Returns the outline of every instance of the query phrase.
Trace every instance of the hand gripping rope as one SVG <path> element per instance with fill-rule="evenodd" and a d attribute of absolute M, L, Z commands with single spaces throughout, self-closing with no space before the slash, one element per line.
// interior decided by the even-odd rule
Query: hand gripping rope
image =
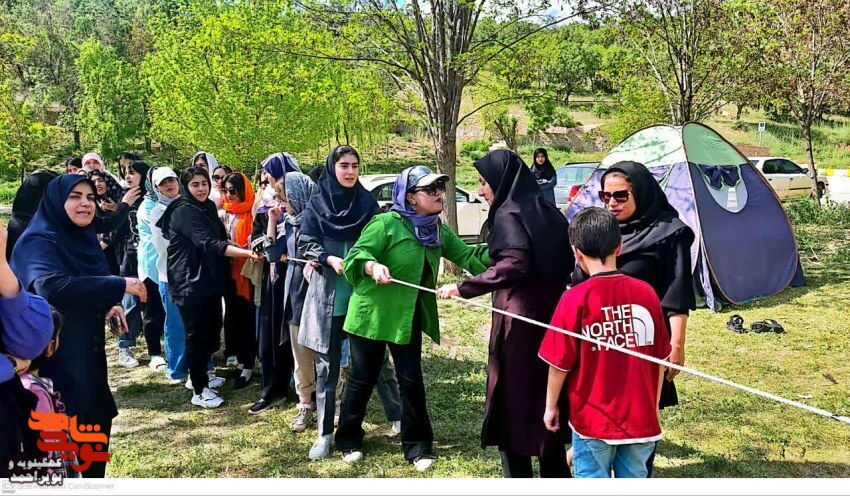
<path fill-rule="evenodd" d="M 736 389 L 769 399 L 773 401 L 793 407 L 830 419 L 850 425 L 850 417 L 843 416 L 791 400 L 719 377 L 650 356 L 622 347 L 615 346 L 593 338 L 555 327 L 549 324 L 538 321 L 456 296 L 452 296 L 451 299 L 471 306 L 477 307 L 525 322 L 558 332 L 578 339 L 593 343 L 602 348 L 615 350 L 637 358 L 645 360 Z M 392 283 L 431 293 L 437 294 L 436 290 L 391 278 Z M 292 258 L 288 258 L 292 261 L 310 263 L 310 261 Z"/>

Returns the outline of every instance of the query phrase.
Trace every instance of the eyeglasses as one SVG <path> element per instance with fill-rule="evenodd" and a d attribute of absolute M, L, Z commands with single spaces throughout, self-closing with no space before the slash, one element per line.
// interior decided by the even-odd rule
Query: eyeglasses
<path fill-rule="evenodd" d="M 222 190 L 224 193 L 236 195 L 238 193 L 237 189 L 233 188 L 223 188 Z"/>
<path fill-rule="evenodd" d="M 617 203 L 623 203 L 627 202 L 630 196 L 631 192 L 628 190 L 621 190 L 612 192 L 599 191 L 598 194 L 599 199 L 605 204 L 607 204 L 613 199 Z"/>
<path fill-rule="evenodd" d="M 443 182 L 439 182 L 437 183 L 433 183 L 425 187 L 416 188 L 411 192 L 415 193 L 420 192 L 424 192 L 431 196 L 435 196 L 446 191 L 446 184 Z"/>

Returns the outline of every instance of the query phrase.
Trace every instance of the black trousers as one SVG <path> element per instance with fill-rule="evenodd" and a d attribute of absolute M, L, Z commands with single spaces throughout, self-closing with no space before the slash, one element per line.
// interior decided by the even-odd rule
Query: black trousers
<path fill-rule="evenodd" d="M 13 472 L 8 466 L 10 461 L 25 461 L 40 460 L 45 455 L 37 448 L 38 434 L 28 426 L 31 411 L 35 409 L 38 397 L 25 389 L 18 376 L 14 375 L 10 380 L 0 383 L 0 436 L 0 478 L 8 478 Z M 5 361 L 5 357 L 0 356 Z"/>
<path fill-rule="evenodd" d="M 271 400 L 283 397 L 287 394 L 292 377 L 294 365 L 294 358 L 291 346 L 291 341 L 287 340 L 284 344 L 274 343 L 271 351 L 272 359 L 261 359 L 260 363 L 262 374 L 262 384 L 259 397 Z M 265 356 L 261 349 L 261 357 Z"/>
<path fill-rule="evenodd" d="M 176 302 L 183 322 L 186 334 L 186 359 L 190 377 L 195 394 L 200 394 L 208 385 L 207 367 L 211 355 L 215 353 L 220 347 L 220 332 L 222 325 L 222 309 L 220 296 L 214 296 Z"/>
<path fill-rule="evenodd" d="M 257 358 L 256 319 L 256 308 L 253 301 L 249 301 L 238 295 L 234 284 L 229 284 L 224 299 L 225 305 L 224 328 L 226 356 L 236 356 L 239 363 L 244 365 L 245 369 L 253 369 Z"/>
<path fill-rule="evenodd" d="M 422 333 L 414 330 L 409 344 L 401 345 L 361 337 L 349 334 L 353 368 L 342 402 L 339 425 L 335 437 L 335 444 L 338 449 L 344 451 L 362 449 L 364 434 L 362 423 L 365 417 L 368 402 L 378 380 L 387 346 L 394 361 L 402 404 L 401 435 L 405 459 L 411 461 L 420 456 L 433 454 L 433 432 L 427 408 L 421 362 Z"/>
<path fill-rule="evenodd" d="M 262 379 L 260 398 L 272 401 L 285 396 L 288 391 L 294 368 L 294 359 L 289 338 L 289 325 L 284 320 L 283 294 L 285 289 L 285 271 L 281 271 L 278 275 L 278 279 L 274 282 L 270 281 L 269 264 L 264 264 L 264 274 L 262 287 L 257 289 L 262 291 L 262 303 L 257 309 L 257 343 Z M 286 267 L 283 263 L 277 267 Z"/>
<path fill-rule="evenodd" d="M 157 283 L 148 278 L 143 281 L 147 292 L 147 301 L 144 307 L 143 330 L 149 355 L 150 357 L 163 355 L 161 340 L 163 336 L 165 317 L 165 312 Z"/>
<path fill-rule="evenodd" d="M 533 478 L 533 471 L 531 457 L 527 456 L 511 454 L 502 451 L 500 452 L 504 478 Z M 571 478 L 571 474 L 567 465 L 566 458 L 566 449 L 562 447 L 557 453 L 543 457 L 538 457 L 541 478 Z"/>

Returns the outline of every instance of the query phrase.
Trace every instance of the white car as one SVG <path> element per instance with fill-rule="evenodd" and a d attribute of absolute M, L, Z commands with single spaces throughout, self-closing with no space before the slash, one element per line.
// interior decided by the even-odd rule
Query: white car
<path fill-rule="evenodd" d="M 776 193 L 780 200 L 810 196 L 812 195 L 812 187 L 811 180 L 808 175 L 808 169 L 784 157 L 749 157 L 749 159 L 766 178 Z M 825 195 L 829 182 L 825 176 L 817 175 L 817 182 L 820 196 Z"/>
<path fill-rule="evenodd" d="M 486 242 L 488 234 L 487 223 L 489 209 L 488 205 L 481 197 L 456 187 L 455 198 L 457 205 L 458 235 L 464 242 L 472 244 Z M 360 182 L 375 198 L 384 213 L 392 207 L 392 195 L 393 187 L 398 177 L 398 174 L 385 174 L 381 175 L 368 175 L 360 176 Z"/>

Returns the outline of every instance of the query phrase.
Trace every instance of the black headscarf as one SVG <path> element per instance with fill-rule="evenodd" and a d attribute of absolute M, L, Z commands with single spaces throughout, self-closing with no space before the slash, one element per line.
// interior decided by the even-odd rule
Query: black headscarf
<path fill-rule="evenodd" d="M 227 233 L 225 228 L 218 216 L 218 211 L 214 202 L 208 198 L 202 202 L 198 201 L 191 193 L 188 187 L 184 185 L 179 196 L 172 201 L 166 208 L 161 217 L 155 225 L 160 228 L 164 236 L 168 237 L 171 218 L 175 209 L 185 206 L 198 209 L 210 220 L 215 232 L 215 236 L 220 239 L 227 239 Z"/>
<path fill-rule="evenodd" d="M 604 188 L 605 177 L 613 172 L 620 172 L 626 174 L 630 179 L 637 210 L 627 221 L 619 223 L 623 242 L 622 256 L 634 252 L 647 250 L 684 230 L 688 232 L 693 241 L 693 231 L 679 219 L 679 214 L 669 202 L 658 182 L 649 170 L 642 164 L 635 162 L 626 161 L 615 164 L 602 175 L 601 182 Z"/>
<path fill-rule="evenodd" d="M 319 177 L 320 177 L 322 172 L 324 171 L 325 167 L 324 165 L 320 165 L 315 167 L 310 171 L 306 174 L 315 182 L 313 183 L 318 183 Z"/>
<path fill-rule="evenodd" d="M 364 227 L 379 210 L 377 202 L 359 181 L 353 188 L 345 188 L 337 180 L 333 161 L 334 149 L 328 157 L 325 168 L 318 179 L 319 194 L 313 196 L 310 200 L 302 218 L 301 233 L 320 236 L 339 241 L 357 239 Z"/>
<path fill-rule="evenodd" d="M 52 172 L 43 170 L 34 172 L 26 178 L 16 193 L 13 203 L 12 214 L 7 227 L 8 235 L 6 250 L 7 260 L 11 259 L 12 250 L 15 244 L 29 224 L 37 210 L 48 184 L 58 176 Z"/>
<path fill-rule="evenodd" d="M 531 171 L 518 155 L 509 150 L 496 150 L 475 162 L 474 166 L 493 190 L 494 196 L 488 216 L 489 237 L 488 246 L 491 258 L 500 251 L 510 249 L 521 249 L 530 253 L 533 265 L 539 275 L 554 283 L 566 284 L 575 265 L 568 237 L 568 223 L 563 214 L 553 205 L 546 201 Z"/>
<path fill-rule="evenodd" d="M 548 154 L 545 148 L 536 148 L 532 156 L 532 167 L 531 169 L 536 179 L 549 181 L 556 176 L 556 172 L 548 157 Z M 545 158 L 545 161 L 543 165 L 538 166 L 536 159 L 538 154 L 543 154 Z"/>
<path fill-rule="evenodd" d="M 114 203 L 119 203 L 123 196 L 124 190 L 113 176 L 107 172 L 95 170 L 89 173 L 89 178 L 100 177 L 106 182 L 107 191 L 105 195 L 100 197 L 95 190 L 95 194 L 100 200 L 104 200 L 107 198 L 111 199 Z"/>
<path fill-rule="evenodd" d="M 20 278 L 25 288 L 29 288 L 34 281 L 42 276 L 61 273 L 76 276 L 109 276 L 109 269 L 103 252 L 98 241 L 95 221 L 85 227 L 76 226 L 67 215 L 64 205 L 70 193 L 78 183 L 87 182 L 94 189 L 94 184 L 83 175 L 64 175 L 48 183 L 43 199 L 29 226 L 18 241 L 12 255 L 11 266 L 16 275 Z"/>

